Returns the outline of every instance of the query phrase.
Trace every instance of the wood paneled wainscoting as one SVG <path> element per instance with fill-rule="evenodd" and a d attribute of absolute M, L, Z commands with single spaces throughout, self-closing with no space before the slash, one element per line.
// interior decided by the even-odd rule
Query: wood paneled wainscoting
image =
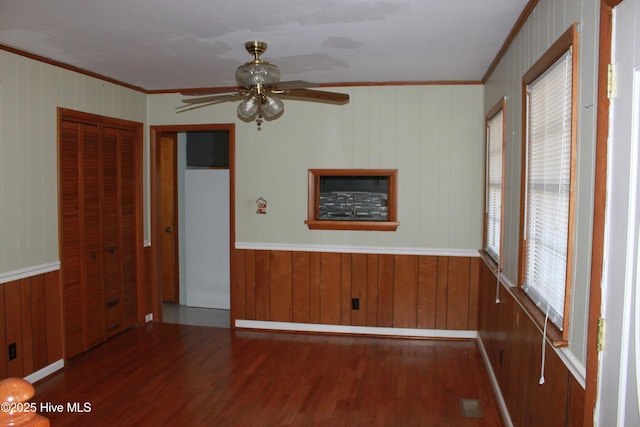
<path fill-rule="evenodd" d="M 0 350 L 0 379 L 11 377 L 24 377 L 62 360 L 63 354 L 61 307 L 60 271 L 56 270 L 14 280 L 8 280 L 0 285 Z M 6 350 L 13 344 L 16 352 Z"/>
<path fill-rule="evenodd" d="M 546 344 L 545 382 L 540 386 L 542 333 L 524 311 L 514 297 L 511 289 L 499 282 L 495 273 L 485 262 L 481 262 L 479 292 L 479 336 L 513 424 L 521 427 L 583 426 L 584 390 L 548 342 Z M 499 303 L 496 302 L 496 288 L 498 289 Z"/>
<path fill-rule="evenodd" d="M 235 275 L 232 279 L 232 321 L 245 320 L 333 325 L 475 331 L 477 327 L 479 257 L 410 255 L 236 249 L 234 253 Z M 357 299 L 358 308 L 354 308 L 354 299 Z"/>

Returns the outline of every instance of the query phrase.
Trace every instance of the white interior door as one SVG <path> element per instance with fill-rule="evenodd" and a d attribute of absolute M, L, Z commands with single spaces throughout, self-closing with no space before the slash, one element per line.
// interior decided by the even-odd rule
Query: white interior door
<path fill-rule="evenodd" d="M 600 356 L 599 386 L 595 420 L 599 426 L 640 426 L 638 386 L 640 335 L 640 296 L 636 289 L 640 272 L 640 255 L 638 250 L 640 223 L 639 163 L 640 89 L 640 0 L 624 0 L 614 11 L 613 59 L 616 87 L 611 103 L 611 122 L 608 153 L 609 159 L 607 183 L 607 208 L 605 230 L 605 246 L 603 282 L 602 314 L 606 322 L 604 349 Z"/>

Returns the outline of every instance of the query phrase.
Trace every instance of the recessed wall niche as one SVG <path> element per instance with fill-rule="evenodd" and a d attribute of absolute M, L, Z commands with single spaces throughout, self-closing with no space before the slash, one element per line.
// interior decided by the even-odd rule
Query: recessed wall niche
<path fill-rule="evenodd" d="M 398 225 L 397 218 L 397 170 L 393 169 L 310 169 L 308 173 L 308 218 L 305 222 L 310 229 L 362 230 L 395 231 Z"/>

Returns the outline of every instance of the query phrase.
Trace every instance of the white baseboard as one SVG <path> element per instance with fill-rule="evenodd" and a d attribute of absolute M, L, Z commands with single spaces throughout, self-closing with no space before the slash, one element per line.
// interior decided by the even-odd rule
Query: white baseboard
<path fill-rule="evenodd" d="M 509 427 L 513 427 L 512 421 L 498 382 L 494 372 L 486 350 L 480 337 L 478 336 L 476 340 L 479 349 L 492 385 L 494 392 L 494 396 L 496 397 L 498 404 L 505 426 Z"/>
<path fill-rule="evenodd" d="M 29 375 L 23 378 L 27 381 L 32 384 L 48 376 L 64 367 L 64 363 L 63 358 Z"/>
<path fill-rule="evenodd" d="M 250 320 L 235 320 L 235 327 L 240 328 L 295 332 L 307 332 L 322 333 L 343 334 L 366 335 L 401 337 L 440 338 L 457 339 L 477 339 L 477 331 L 444 330 L 382 327 L 352 326 L 324 324 L 313 324 L 286 322 L 258 321 Z"/>

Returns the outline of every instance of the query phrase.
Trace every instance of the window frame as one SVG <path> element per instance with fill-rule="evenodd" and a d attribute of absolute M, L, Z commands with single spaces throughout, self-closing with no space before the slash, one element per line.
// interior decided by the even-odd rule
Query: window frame
<path fill-rule="evenodd" d="M 573 279 L 573 249 L 575 221 L 577 140 L 578 98 L 578 68 L 579 64 L 577 24 L 573 24 L 541 57 L 524 75 L 522 81 L 522 150 L 520 228 L 519 270 L 518 297 L 540 328 L 545 328 L 545 314 L 523 290 L 525 280 L 526 260 L 528 251 L 526 223 L 527 219 L 527 188 L 529 128 L 529 96 L 527 88 L 549 69 L 571 49 L 572 53 L 571 95 L 570 152 L 568 208 L 565 284 L 562 325 L 561 329 L 549 321 L 547 327 L 547 333 L 553 344 L 559 347 L 568 345 L 568 336 L 570 315 L 571 287 Z"/>
<path fill-rule="evenodd" d="M 399 224 L 397 220 L 397 169 L 308 169 L 308 217 L 305 222 L 309 229 L 317 230 L 354 230 L 377 231 L 396 231 Z M 355 177 L 368 176 L 383 176 L 388 178 L 387 199 L 387 221 L 360 221 L 338 220 L 322 220 L 318 219 L 319 214 L 320 192 L 320 178 L 324 176 L 340 176 L 347 177 L 351 176 Z"/>
<path fill-rule="evenodd" d="M 485 138 L 485 195 L 483 245 L 483 250 L 491 260 L 495 263 L 494 268 L 495 272 L 502 271 L 503 246 L 504 236 L 503 230 L 505 183 L 506 158 L 505 154 L 506 148 L 506 97 L 502 97 L 500 101 L 493 106 L 487 113 L 485 117 L 485 125 L 486 129 Z M 493 216 L 498 216 L 498 225 L 499 237 L 497 257 L 489 250 L 489 221 L 492 216 L 490 210 L 489 196 L 490 180 L 490 140 L 491 136 L 490 131 L 490 124 L 500 113 L 502 116 L 501 125 L 502 139 L 501 137 L 500 168 L 501 166 L 499 212 L 495 212 Z"/>

